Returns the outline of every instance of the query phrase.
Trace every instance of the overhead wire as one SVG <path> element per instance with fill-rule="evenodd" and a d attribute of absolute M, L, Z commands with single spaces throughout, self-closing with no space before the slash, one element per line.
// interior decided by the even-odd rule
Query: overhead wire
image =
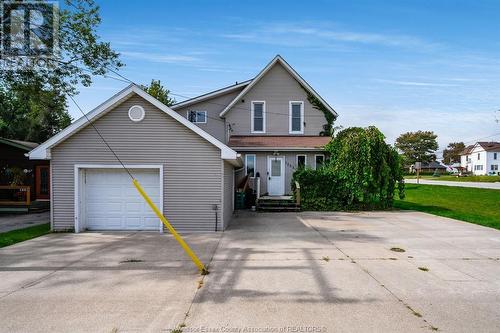
<path fill-rule="evenodd" d="M 117 71 L 107 66 L 105 66 L 106 69 L 118 77 L 116 77 L 106 74 L 102 74 L 103 77 L 113 79 L 118 81 L 136 85 L 141 86 L 132 80 L 123 75 Z M 479 138 L 474 139 L 464 142 L 464 144 L 472 143 L 477 142 L 481 140 L 493 137 L 500 135 L 500 132 L 491 135 Z M 171 95 L 188 99 L 179 103 L 182 103 L 197 97 L 192 97 L 170 91 Z M 225 121 L 219 118 L 212 117 L 207 114 L 206 113 L 205 117 L 212 120 L 221 122 L 222 123 L 226 123 Z M 211 101 L 203 101 L 205 103 L 224 107 L 228 105 Z M 273 114 L 280 115 L 289 116 L 289 114 L 274 112 L 266 110 L 266 114 Z M 244 110 L 248 112 L 251 111 L 249 108 L 233 106 L 234 109 L 239 109 Z M 75 100 L 70 96 L 73 101 L 77 106 L 81 113 L 85 115 L 80 107 L 77 105 Z M 92 71 L 79 67 L 75 65 L 71 65 L 82 70 L 85 70 L 94 74 Z M 443 153 L 446 149 L 434 151 L 435 154 Z M 322 115 L 310 115 L 307 117 L 325 117 Z M 68 64 L 59 60 L 55 60 L 66 64 Z"/>

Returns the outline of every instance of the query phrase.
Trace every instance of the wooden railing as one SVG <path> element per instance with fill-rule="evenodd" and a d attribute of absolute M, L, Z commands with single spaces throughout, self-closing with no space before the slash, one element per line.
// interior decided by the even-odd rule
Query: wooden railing
<path fill-rule="evenodd" d="M 301 203 L 300 184 L 296 181 L 295 182 L 295 197 L 296 203 L 299 207 Z"/>
<path fill-rule="evenodd" d="M 5 200 L 0 199 L 0 205 L 24 205 L 29 206 L 31 202 L 30 199 L 31 195 L 30 190 L 30 186 L 19 186 L 1 185 L 0 187 L 0 191 L 15 191 L 13 195 L 14 196 L 9 196 L 8 195 L 9 199 Z M 19 195 L 24 197 L 23 200 L 12 200 L 12 197 L 15 197 Z"/>

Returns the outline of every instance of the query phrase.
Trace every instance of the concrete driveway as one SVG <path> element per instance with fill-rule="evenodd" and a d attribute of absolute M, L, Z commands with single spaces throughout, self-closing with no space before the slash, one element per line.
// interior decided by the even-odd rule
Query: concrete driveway
<path fill-rule="evenodd" d="M 170 236 L 148 233 L 120 233 L 52 234 L 0 250 L 0 331 L 13 332 L 84 332 L 165 332 L 184 323 L 183 332 L 240 332 L 244 330 L 258 332 L 424 332 L 431 330 L 454 332 L 500 332 L 500 231 L 416 212 L 374 212 L 370 213 L 245 213 L 238 216 L 229 230 L 218 234 L 191 234 L 185 238 L 210 266 L 210 275 L 201 278 Z M 397 247 L 406 252 L 391 251 Z"/>

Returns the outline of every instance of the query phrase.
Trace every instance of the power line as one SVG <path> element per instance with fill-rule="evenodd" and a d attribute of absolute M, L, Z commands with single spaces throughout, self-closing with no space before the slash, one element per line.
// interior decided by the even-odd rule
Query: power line
<path fill-rule="evenodd" d="M 105 67 L 107 70 L 118 76 L 119 78 L 105 74 L 100 74 L 105 78 L 110 78 L 122 82 L 133 84 L 138 86 L 142 86 L 131 80 L 125 76 L 113 69 L 106 66 Z M 483 139 L 494 137 L 500 134 L 500 132 L 488 136 L 470 140 L 463 143 L 465 144 L 477 142 Z M 189 99 L 195 98 L 176 93 L 170 91 L 171 95 Z M 108 147 L 115 155 L 122 165 L 123 165 L 119 159 L 111 148 L 97 130 L 93 124 L 92 125 L 96 130 Z M 225 124 L 226 122 L 219 118 L 215 118 L 207 115 L 205 117 L 212 120 L 221 122 Z M 204 103 L 216 105 L 225 107 L 227 105 L 210 101 L 204 101 Z M 86 116 L 71 95 L 70 97 L 77 106 L 82 114 L 83 114 L 90 123 L 89 119 Z M 280 115 L 289 116 L 289 114 L 279 113 L 266 110 L 266 113 Z M 83 70 L 87 71 L 95 75 L 96 74 L 87 69 L 79 67 L 73 64 L 69 64 L 70 65 Z M 239 109 L 247 111 L 251 111 L 250 109 L 236 106 L 233 106 L 234 109 Z M 436 154 L 440 153 L 444 153 L 446 149 L 434 151 Z M 307 117 L 323 117 L 325 116 L 319 115 L 310 115 Z M 67 63 L 59 60 L 55 58 L 54 60 L 68 65 Z M 129 175 L 133 178 L 132 176 L 129 171 Z"/>
<path fill-rule="evenodd" d="M 68 94 L 69 97 L 77 107 L 83 115 L 87 121 L 93 128 L 99 136 L 103 142 L 112 153 L 117 160 L 118 160 L 121 165 L 126 171 L 133 181 L 135 179 L 129 170 L 124 164 L 109 144 L 104 138 L 103 136 L 97 128 L 90 120 L 87 115 L 86 115 L 78 104 L 72 96 Z"/>

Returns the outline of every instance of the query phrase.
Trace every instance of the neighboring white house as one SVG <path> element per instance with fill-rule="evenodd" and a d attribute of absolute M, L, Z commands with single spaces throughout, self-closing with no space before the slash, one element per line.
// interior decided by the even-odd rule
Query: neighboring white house
<path fill-rule="evenodd" d="M 460 164 L 464 171 L 471 172 L 475 175 L 481 175 L 500 174 L 500 142 L 477 142 L 476 144 L 466 147 L 461 154 Z"/>

